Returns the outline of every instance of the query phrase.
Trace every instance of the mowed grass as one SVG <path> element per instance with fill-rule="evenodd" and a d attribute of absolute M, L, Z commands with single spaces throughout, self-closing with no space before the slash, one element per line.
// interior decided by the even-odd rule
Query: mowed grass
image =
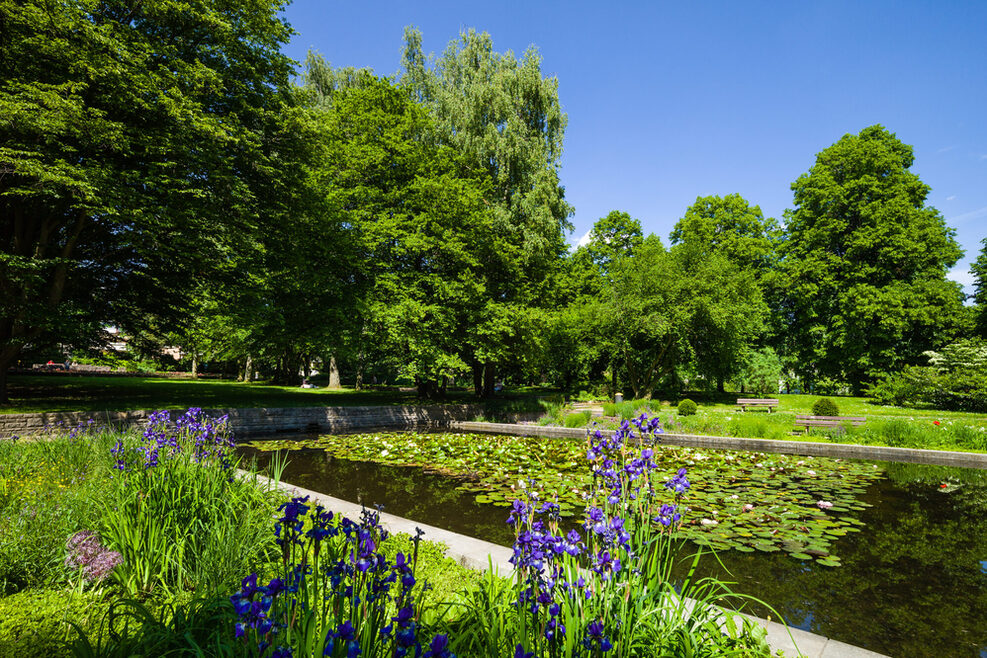
<path fill-rule="evenodd" d="M 300 407 L 418 404 L 419 400 L 413 392 L 342 389 L 303 389 L 297 386 L 281 386 L 220 380 L 179 380 L 150 377 L 49 375 L 11 375 L 8 379 L 10 403 L 0 405 L 0 413 L 68 412 L 73 411 L 94 412 L 145 409 L 181 409 L 193 406 L 207 408 Z M 476 400 L 469 392 L 454 392 L 448 397 L 447 402 L 468 402 Z"/>
<path fill-rule="evenodd" d="M 794 414 L 811 414 L 813 404 L 822 397 L 828 397 L 836 403 L 840 416 L 863 416 L 869 418 L 890 418 L 944 420 L 957 420 L 975 424 L 987 425 L 987 415 L 983 414 L 886 406 L 874 404 L 866 397 L 809 395 L 801 394 L 782 394 L 766 396 L 757 396 L 749 394 L 734 394 L 729 398 L 722 397 L 716 401 L 703 401 L 695 399 L 701 412 L 731 415 L 743 413 L 735 403 L 736 399 L 745 398 L 773 398 L 779 400 L 779 406 L 773 411 Z M 765 410 L 751 410 L 747 414 L 766 414 Z M 677 400 L 671 401 L 673 405 L 677 404 Z"/>

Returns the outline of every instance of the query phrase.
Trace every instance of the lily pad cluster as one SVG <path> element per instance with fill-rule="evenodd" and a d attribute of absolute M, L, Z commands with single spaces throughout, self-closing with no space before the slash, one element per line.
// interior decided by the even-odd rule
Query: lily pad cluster
<path fill-rule="evenodd" d="M 808 457 L 657 446 L 653 460 L 671 476 L 682 466 L 688 466 L 693 486 L 685 503 L 689 508 L 679 533 L 685 538 L 717 550 L 760 551 L 766 552 L 785 551 L 799 559 L 813 559 L 825 566 L 840 566 L 840 560 L 831 550 L 834 541 L 850 532 L 858 532 L 863 524 L 852 515 L 868 506 L 859 499 L 871 481 L 883 475 L 874 464 Z M 586 443 L 569 439 L 478 434 L 401 432 L 325 436 L 304 440 L 255 441 L 247 445 L 262 451 L 320 449 L 342 459 L 421 468 L 461 480 L 459 488 L 474 493 L 477 502 L 508 507 L 516 497 L 517 488 L 533 482 L 548 497 L 557 497 L 562 514 L 571 517 L 583 509 L 584 497 L 593 485 L 586 459 Z"/>

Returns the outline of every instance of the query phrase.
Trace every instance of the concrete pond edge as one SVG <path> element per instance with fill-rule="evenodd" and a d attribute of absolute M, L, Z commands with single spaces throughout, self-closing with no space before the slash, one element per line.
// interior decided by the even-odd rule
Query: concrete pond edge
<path fill-rule="evenodd" d="M 987 469 L 987 454 L 978 453 L 850 444 L 680 434 L 676 433 L 662 433 L 660 443 L 666 445 L 714 449 L 787 454 L 806 456 L 912 463 L 982 469 Z M 522 424 L 474 422 L 453 420 L 449 422 L 449 428 L 457 431 L 490 433 L 555 438 L 586 439 L 586 429 Z"/>
<path fill-rule="evenodd" d="M 405 533 L 413 536 L 418 528 L 425 532 L 425 539 L 443 544 L 447 547 L 446 555 L 466 567 L 478 570 L 485 570 L 491 567 L 499 574 L 509 574 L 514 570 L 509 561 L 513 551 L 506 547 L 380 511 L 380 524 L 391 533 Z M 786 656 L 803 656 L 807 658 L 888 658 L 881 654 L 776 622 L 741 613 L 736 613 L 766 628 L 768 644 L 774 652 L 783 651 Z M 293 496 L 308 496 L 311 502 L 316 502 L 334 513 L 354 519 L 359 518 L 364 506 L 259 475 L 249 475 L 261 482 L 266 482 Z"/>

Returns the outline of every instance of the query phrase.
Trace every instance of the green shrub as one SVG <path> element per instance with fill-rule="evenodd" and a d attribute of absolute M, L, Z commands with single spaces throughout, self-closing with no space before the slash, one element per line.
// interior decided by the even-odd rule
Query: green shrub
<path fill-rule="evenodd" d="M 691 416 L 696 414 L 698 410 L 698 407 L 696 403 L 690 399 L 683 399 L 678 406 L 678 414 L 681 416 Z"/>
<path fill-rule="evenodd" d="M 0 656 L 24 658 L 46 658 L 71 655 L 68 643 L 77 635 L 68 621 L 77 624 L 84 629 L 95 627 L 107 607 L 91 595 L 46 589 L 41 590 L 31 589 L 0 599 Z"/>
<path fill-rule="evenodd" d="M 817 416 L 839 416 L 838 406 L 829 398 L 820 398 L 813 404 L 812 411 L 812 415 Z"/>
<path fill-rule="evenodd" d="M 566 414 L 563 420 L 563 425 L 568 428 L 584 427 L 589 421 L 592 413 L 588 410 Z"/>
<path fill-rule="evenodd" d="M 613 417 L 617 415 L 617 407 L 615 403 L 609 402 L 605 402 L 602 404 L 603 414 L 605 416 Z"/>

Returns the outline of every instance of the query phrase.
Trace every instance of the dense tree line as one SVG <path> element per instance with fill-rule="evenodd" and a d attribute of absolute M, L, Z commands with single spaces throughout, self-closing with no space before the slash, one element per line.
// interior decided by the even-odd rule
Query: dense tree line
<path fill-rule="evenodd" d="M 466 31 L 438 57 L 425 56 L 417 30 L 406 31 L 402 73 L 387 79 L 367 70 L 337 68 L 311 54 L 293 83 L 293 63 L 279 53 L 290 33 L 276 0 L 177 6 L 164 2 L 31 2 L 0 2 L 0 320 L 0 396 L 5 395 L 4 372 L 23 354 L 56 344 L 82 350 L 98 345 L 103 325 L 118 324 L 132 337 L 131 349 L 152 356 L 165 345 L 180 345 L 194 371 L 205 361 L 243 377 L 295 383 L 315 367 L 349 383 L 413 381 L 423 397 L 441 396 L 453 380 L 489 396 L 499 381 L 554 384 L 569 392 L 586 389 L 644 397 L 694 387 L 776 392 L 779 380 L 800 388 L 862 391 L 956 343 L 987 338 L 987 245 L 976 262 L 973 307 L 946 274 L 962 255 L 953 231 L 926 201 L 930 189 L 912 172 L 913 150 L 880 125 L 843 136 L 792 184 L 793 207 L 777 222 L 738 194 L 702 197 L 686 209 L 667 240 L 644 234 L 639 220 L 617 210 L 596 222 L 587 245 L 570 251 L 565 243 L 572 211 L 558 177 L 565 128 L 556 79 L 542 75 L 539 52 L 497 53 L 488 34 Z"/>

